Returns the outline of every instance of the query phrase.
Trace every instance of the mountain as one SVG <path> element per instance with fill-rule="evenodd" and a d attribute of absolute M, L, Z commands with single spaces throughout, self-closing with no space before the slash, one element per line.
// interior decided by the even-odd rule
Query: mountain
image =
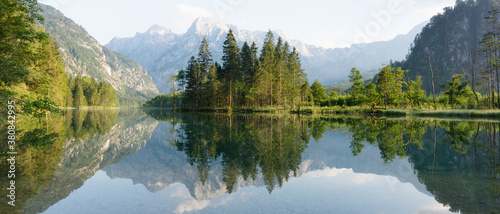
<path fill-rule="evenodd" d="M 102 46 L 80 26 L 57 10 L 47 5 L 39 4 L 39 7 L 44 11 L 40 14 L 45 18 L 42 26 L 47 34 L 51 35 L 60 48 L 67 74 L 70 76 L 75 76 L 80 73 L 84 76 L 90 76 L 95 78 L 99 81 L 104 81 L 110 83 L 116 91 L 122 105 L 133 104 L 137 104 L 158 94 L 159 93 L 147 71 L 137 63 L 122 54 L 114 52 L 107 48 Z"/>
<path fill-rule="evenodd" d="M 492 27 L 487 19 L 483 18 L 488 16 L 492 6 L 499 6 L 498 1 L 490 0 L 480 0 L 476 1 L 458 1 L 454 7 L 445 8 L 444 12 L 433 17 L 430 22 L 425 26 L 420 34 L 416 37 L 410 53 L 406 59 L 397 65 L 409 71 L 409 77 L 413 79 L 417 76 L 422 76 L 422 88 L 428 92 L 432 92 L 431 72 L 429 62 L 429 57 L 432 64 L 435 78 L 436 92 L 438 93 L 443 90 L 439 85 L 444 84 L 451 80 L 453 75 L 464 73 L 469 74 L 473 65 L 471 56 L 476 56 L 475 70 L 478 74 L 481 66 L 483 68 L 487 58 L 486 54 L 480 51 L 483 47 L 480 43 L 485 33 Z M 476 75 L 476 80 L 480 78 Z"/>
<path fill-rule="evenodd" d="M 190 57 L 197 54 L 200 43 L 206 37 L 215 61 L 221 61 L 223 43 L 229 30 L 232 29 L 240 46 L 246 41 L 250 43 L 254 40 L 258 47 L 262 47 L 266 32 L 262 31 L 253 31 L 243 30 L 234 25 L 228 25 L 212 19 L 202 17 L 195 20 L 185 34 L 177 34 L 166 28 L 156 25 L 144 33 L 138 33 L 132 38 L 114 38 L 105 46 L 114 51 L 122 53 L 136 61 L 148 70 L 160 92 L 167 93 L 172 84 L 167 82 L 169 76 L 175 74 L 181 69 L 185 68 Z M 392 40 L 388 41 L 365 44 L 356 44 L 348 48 L 327 49 L 306 44 L 300 41 L 289 39 L 282 31 L 273 31 L 275 38 L 281 37 L 291 45 L 296 47 L 301 56 L 303 68 L 307 74 L 310 81 L 317 79 L 324 84 L 335 83 L 347 77 L 350 69 L 355 66 L 362 71 L 368 71 L 380 67 L 382 63 L 388 63 L 392 60 L 400 60 L 404 59 L 415 36 L 424 25 L 420 24 L 406 35 L 401 35 Z"/>

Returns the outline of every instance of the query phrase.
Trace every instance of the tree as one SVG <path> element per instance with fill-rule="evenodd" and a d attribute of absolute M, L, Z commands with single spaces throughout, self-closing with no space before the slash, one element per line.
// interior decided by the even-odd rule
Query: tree
<path fill-rule="evenodd" d="M 211 52 L 210 52 L 208 43 L 206 39 L 207 38 L 204 38 L 200 46 L 198 55 L 197 60 L 197 61 L 200 65 L 201 72 L 207 74 L 212 65 L 213 61 Z"/>
<path fill-rule="evenodd" d="M 73 90 L 73 96 L 74 94 L 73 100 L 74 106 L 83 106 L 86 104 L 85 101 L 85 97 L 83 91 L 82 82 L 82 78 L 78 76 L 77 76 L 75 80 L 75 87 Z"/>
<path fill-rule="evenodd" d="M 426 98 L 425 93 L 421 88 L 421 84 L 422 84 L 421 80 L 421 76 L 417 76 L 416 81 L 410 80 L 404 84 L 406 84 L 404 95 L 407 99 L 409 99 L 412 104 L 412 106 L 415 105 L 420 105 L 421 102 L 425 101 Z"/>
<path fill-rule="evenodd" d="M 459 100 L 464 97 L 464 96 L 467 92 L 468 88 L 467 87 L 468 83 L 466 81 L 462 82 L 461 79 L 465 77 L 464 76 L 463 74 L 453 75 L 452 81 L 451 79 L 446 86 L 446 84 L 441 84 L 441 87 L 445 90 L 444 94 L 448 96 L 449 104 L 453 107 L 454 104 L 459 103 Z"/>
<path fill-rule="evenodd" d="M 219 93 L 220 83 L 217 76 L 217 68 L 214 62 L 211 67 L 208 74 L 208 79 L 206 88 L 206 92 L 207 96 L 206 98 L 208 101 L 208 106 L 211 107 L 218 107 L 219 105 Z"/>
<path fill-rule="evenodd" d="M 264 93 L 262 97 L 263 102 L 268 101 L 270 106 L 272 107 L 274 102 L 273 89 L 274 76 L 275 64 L 274 48 L 275 48 L 273 40 L 274 38 L 273 33 L 269 30 L 264 40 L 264 43 L 259 60 L 258 79 L 259 77 L 259 91 Z"/>
<path fill-rule="evenodd" d="M 384 108 L 387 108 L 389 98 L 392 87 L 393 89 L 394 83 L 393 81 L 394 79 L 391 66 L 385 66 L 385 67 L 381 69 L 378 78 L 377 83 L 378 87 L 378 91 L 381 97 L 381 100 L 385 101 L 384 102 Z"/>
<path fill-rule="evenodd" d="M 302 69 L 299 54 L 295 47 L 293 47 L 293 51 L 289 54 L 288 58 L 288 69 L 290 73 L 288 78 L 290 78 L 291 86 L 290 90 L 292 102 L 292 108 L 295 108 L 298 95 L 300 94 L 301 87 L 302 85 L 307 83 L 307 80 L 306 75 Z M 299 98 L 299 102 L 300 104 L 300 100 Z"/>
<path fill-rule="evenodd" d="M 378 101 L 380 95 L 379 94 L 376 89 L 377 86 L 373 83 L 368 83 L 365 87 L 363 91 L 364 96 L 368 102 L 377 102 L 377 99 Z"/>
<path fill-rule="evenodd" d="M 33 48 L 33 45 L 49 36 L 42 31 L 37 29 L 35 22 L 42 22 L 43 18 L 37 13 L 41 10 L 37 6 L 37 0 L 3 0 L 0 6 L 0 66 L 2 70 L 0 73 L 0 86 L 10 86 L 14 84 L 22 82 L 25 76 L 29 74 L 29 70 L 36 52 Z"/>
<path fill-rule="evenodd" d="M 240 52 L 235 38 L 233 33 L 231 29 L 230 29 L 226 38 L 224 42 L 222 59 L 223 65 L 221 78 L 224 86 L 229 94 L 229 101 L 228 106 L 231 107 L 234 105 L 233 98 L 234 91 L 233 84 L 236 81 L 240 81 L 240 77 L 239 73 L 240 67 Z"/>
<path fill-rule="evenodd" d="M 318 82 L 318 80 L 315 80 L 312 85 L 311 88 L 311 92 L 315 105 L 320 105 L 321 101 L 325 98 L 326 94 L 326 92 L 321 83 Z"/>
<path fill-rule="evenodd" d="M 353 83 L 352 84 L 351 89 L 349 92 L 349 94 L 351 98 L 353 103 L 351 104 L 356 105 L 359 103 L 360 99 L 360 97 L 364 88 L 364 84 L 362 81 L 363 77 L 360 73 L 360 71 L 355 68 L 352 68 L 349 75 L 349 82 Z"/>

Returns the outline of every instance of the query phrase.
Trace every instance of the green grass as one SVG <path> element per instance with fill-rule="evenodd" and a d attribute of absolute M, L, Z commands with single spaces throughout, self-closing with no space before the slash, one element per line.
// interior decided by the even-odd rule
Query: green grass
<path fill-rule="evenodd" d="M 285 114 L 289 113 L 300 114 L 337 115 L 335 114 L 348 115 L 370 115 L 388 117 L 421 117 L 444 118 L 454 118 L 471 119 L 475 118 L 500 119 L 500 110 L 479 110 L 445 109 L 436 110 L 406 109 L 376 109 L 373 113 L 370 107 L 346 107 L 337 106 L 333 107 L 302 107 L 300 109 L 284 109 L 280 107 L 241 107 L 229 108 L 225 107 L 221 108 L 201 108 L 193 109 L 187 108 L 175 110 L 186 112 L 190 112 L 194 111 L 199 112 L 209 112 L 232 113 L 266 113 Z"/>

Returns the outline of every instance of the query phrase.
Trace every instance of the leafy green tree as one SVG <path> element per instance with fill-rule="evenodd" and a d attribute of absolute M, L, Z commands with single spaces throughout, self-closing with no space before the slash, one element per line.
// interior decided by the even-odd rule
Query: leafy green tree
<path fill-rule="evenodd" d="M 404 94 L 404 95 L 411 103 L 412 101 L 412 105 L 419 105 L 423 102 L 424 102 L 426 98 L 425 93 L 421 88 L 421 84 L 422 84 L 421 80 L 421 76 L 417 76 L 416 81 L 410 80 L 406 83 Z"/>
<path fill-rule="evenodd" d="M 361 102 L 359 101 L 361 100 L 362 92 L 364 89 L 364 85 L 363 80 L 362 82 L 363 77 L 360 73 L 360 71 L 355 68 L 352 68 L 349 75 L 349 82 L 353 83 L 352 84 L 351 89 L 349 92 L 349 94 L 353 102 L 353 105 L 356 105 Z"/>
<path fill-rule="evenodd" d="M 378 91 L 381 97 L 381 101 L 385 102 L 384 103 L 384 107 L 387 108 L 388 103 L 390 94 L 392 90 L 394 87 L 394 79 L 391 66 L 385 66 L 385 67 L 381 69 L 377 81 Z"/>
<path fill-rule="evenodd" d="M 366 100 L 366 101 L 371 102 L 375 102 L 376 104 L 378 100 L 380 95 L 379 94 L 376 89 L 377 86 L 373 83 L 368 83 L 365 87 L 363 91 L 364 96 Z"/>
<path fill-rule="evenodd" d="M 468 86 L 467 88 L 468 83 L 465 81 L 462 82 L 461 79 L 465 78 L 463 74 L 453 75 L 452 81 L 451 79 L 448 83 L 449 84 L 441 84 L 441 87 L 445 90 L 444 94 L 446 95 L 448 99 L 448 103 L 453 107 L 455 103 L 456 104 L 460 102 L 459 100 L 463 98 L 467 94 Z"/>
<path fill-rule="evenodd" d="M 321 83 L 318 82 L 318 80 L 315 80 L 312 85 L 311 88 L 311 92 L 315 105 L 320 105 L 321 101 L 325 98 L 326 94 L 326 92 Z"/>
<path fill-rule="evenodd" d="M 0 73 L 0 86 L 10 86 L 23 81 L 25 76 L 28 75 L 33 62 L 33 58 L 36 53 L 32 45 L 49 36 L 47 36 L 43 31 L 37 30 L 36 21 L 43 21 L 43 18 L 37 13 L 41 10 L 37 6 L 37 0 L 2 0 L 0 7 L 0 66 L 2 70 Z"/>

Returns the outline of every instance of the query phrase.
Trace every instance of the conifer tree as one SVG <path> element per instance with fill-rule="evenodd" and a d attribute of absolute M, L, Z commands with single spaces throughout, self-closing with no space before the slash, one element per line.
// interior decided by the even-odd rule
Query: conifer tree
<path fill-rule="evenodd" d="M 231 107 L 234 105 L 233 97 L 235 93 L 235 89 L 234 85 L 235 81 L 241 81 L 240 78 L 241 77 L 240 72 L 240 52 L 235 38 L 233 33 L 231 29 L 230 29 L 224 43 L 223 50 L 222 62 L 223 62 L 222 74 L 221 78 L 229 97 L 229 101 L 228 106 Z"/>
<path fill-rule="evenodd" d="M 273 95 L 273 85 L 274 77 L 273 75 L 275 67 L 274 44 L 273 38 L 274 40 L 273 32 L 269 31 L 266 36 L 259 60 L 258 79 L 259 77 L 259 90 L 262 94 L 263 100 L 265 102 L 272 107 L 274 98 Z"/>

